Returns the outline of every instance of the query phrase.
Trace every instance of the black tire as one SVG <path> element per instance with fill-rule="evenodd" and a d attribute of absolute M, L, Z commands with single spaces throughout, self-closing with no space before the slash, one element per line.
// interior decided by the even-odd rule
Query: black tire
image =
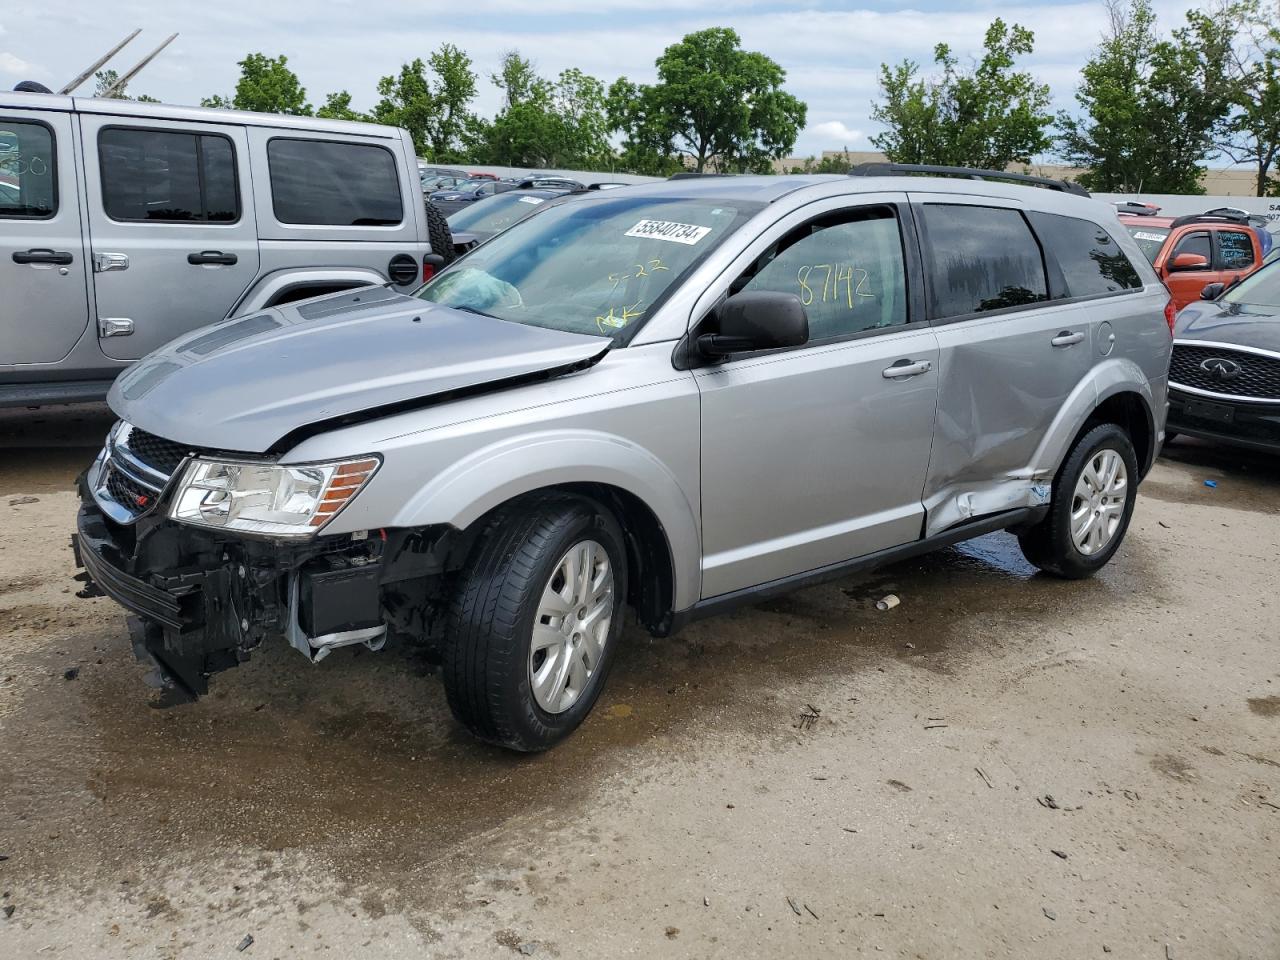
<path fill-rule="evenodd" d="M 545 493 L 516 501 L 495 513 L 474 549 L 455 592 L 444 643 L 442 673 L 448 701 L 456 718 L 478 738 L 515 751 L 534 752 L 548 749 L 572 732 L 590 712 L 605 682 L 623 625 L 623 607 L 627 593 L 627 555 L 621 528 L 609 513 L 586 499 Z M 612 614 L 601 656 L 572 705 L 559 714 L 544 710 L 533 693 L 531 652 L 534 623 L 544 591 L 569 548 L 588 539 L 602 545 L 613 570 Z"/>
<path fill-rule="evenodd" d="M 425 201 L 429 240 L 431 248 L 431 252 L 442 257 L 446 266 L 453 262 L 457 257 L 450 227 L 443 213 L 429 200 Z"/>
<path fill-rule="evenodd" d="M 1135 452 L 1128 434 L 1118 425 L 1106 423 L 1089 430 L 1072 448 L 1055 478 L 1049 512 L 1041 522 L 1019 534 L 1019 544 L 1027 560 L 1046 573 L 1066 579 L 1081 579 L 1091 576 L 1108 562 L 1122 543 L 1134 509 L 1139 474 Z M 1071 516 L 1076 497 L 1076 487 L 1087 464 L 1107 448 L 1118 453 L 1127 472 L 1126 498 L 1117 527 L 1104 547 L 1094 554 L 1081 553 L 1071 536 Z"/>

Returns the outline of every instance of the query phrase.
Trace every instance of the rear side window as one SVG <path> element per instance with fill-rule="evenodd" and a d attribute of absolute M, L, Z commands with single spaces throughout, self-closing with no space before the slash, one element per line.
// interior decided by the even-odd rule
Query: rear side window
<path fill-rule="evenodd" d="M 57 210 L 54 138 L 49 128 L 40 123 L 8 120 L 0 117 L 0 219 L 46 219 L 52 217 Z"/>
<path fill-rule="evenodd" d="M 240 216 L 234 147 L 226 136 L 117 127 L 104 129 L 99 133 L 98 144 L 103 201 L 106 214 L 117 221 L 234 223 Z"/>
<path fill-rule="evenodd" d="M 907 323 L 905 271 L 901 235 L 896 217 L 889 208 L 871 208 L 811 222 L 790 233 L 758 260 L 755 267 L 734 284 L 734 291 L 768 291 L 796 294 L 807 309 L 811 341 L 837 338 L 868 330 Z"/>
<path fill-rule="evenodd" d="M 1047 299 L 1047 280 L 1040 246 L 1020 212 L 1016 210 L 968 205 L 928 204 L 923 207 L 926 232 L 926 252 L 930 270 L 934 319 L 952 318 L 1035 303 Z"/>
<path fill-rule="evenodd" d="M 1222 230 L 1217 233 L 1218 239 L 1221 269 L 1229 270 L 1246 269 L 1254 264 L 1254 254 L 1252 237 L 1243 231 L 1233 230 Z"/>
<path fill-rule="evenodd" d="M 1047 254 L 1053 256 L 1061 268 L 1066 284 L 1066 297 L 1081 297 L 1101 295 L 1142 287 L 1142 282 L 1137 271 L 1116 242 L 1102 226 L 1083 219 L 1031 211 L 1028 217 Z"/>
<path fill-rule="evenodd" d="M 394 155 L 381 146 L 303 139 L 277 139 L 269 141 L 267 150 L 275 219 L 282 223 L 304 225 L 363 226 L 388 226 L 402 223 L 402 203 Z"/>

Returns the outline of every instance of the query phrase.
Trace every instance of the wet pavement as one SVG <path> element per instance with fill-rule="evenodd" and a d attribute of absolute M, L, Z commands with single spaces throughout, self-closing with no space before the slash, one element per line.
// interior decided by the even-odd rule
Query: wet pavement
<path fill-rule="evenodd" d="M 117 606 L 74 597 L 67 537 L 74 512 L 71 479 L 87 464 L 111 421 L 103 409 L 66 409 L 0 416 L 0 836 L 1 956 L 230 956 L 246 932 L 257 938 L 248 953 L 270 956 L 742 956 L 883 954 L 910 957 L 1121 955 L 1279 957 L 1280 666 L 1275 564 L 1280 543 L 1280 460 L 1179 441 L 1144 484 L 1131 535 L 1116 560 L 1093 580 L 1067 584 L 1035 574 L 1005 533 L 772 601 L 658 640 L 629 627 L 604 695 L 582 730 L 545 756 L 514 756 L 474 742 L 452 723 L 437 676 L 411 650 L 339 651 L 315 667 L 279 644 L 215 680 L 212 695 L 191 707 L 152 709 Z M 874 601 L 891 592 L 903 602 L 879 612 Z"/>

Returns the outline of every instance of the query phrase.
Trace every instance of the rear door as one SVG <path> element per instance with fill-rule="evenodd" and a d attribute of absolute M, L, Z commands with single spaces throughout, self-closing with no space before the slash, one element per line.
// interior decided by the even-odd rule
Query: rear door
<path fill-rule="evenodd" d="M 1242 228 L 1222 228 L 1214 232 L 1215 259 L 1214 265 L 1220 272 L 1218 279 L 1225 284 L 1229 285 L 1246 276 L 1257 267 L 1261 255 L 1260 245 L 1253 231 Z"/>
<path fill-rule="evenodd" d="M 185 332 L 224 318 L 258 274 L 259 258 L 245 131 L 239 126 L 82 114 L 81 119 L 99 338 L 103 352 L 112 359 L 135 360 Z"/>
<path fill-rule="evenodd" d="M 1008 482 L 1026 469 L 1063 404 L 1092 366 L 1092 319 L 1082 303 L 1050 301 L 1050 280 L 1044 254 L 1019 202 L 994 198 L 912 195 L 921 229 L 923 254 L 929 281 L 929 312 L 940 348 L 938 415 L 924 501 L 929 513 L 928 532 L 932 533 L 968 518 L 1029 505 L 1030 482 Z"/>
<path fill-rule="evenodd" d="M 71 113 L 30 111 L 0 108 L 0 365 L 57 362 L 66 356 L 81 336 L 88 323 L 87 279 L 76 177 L 77 168 Z"/>

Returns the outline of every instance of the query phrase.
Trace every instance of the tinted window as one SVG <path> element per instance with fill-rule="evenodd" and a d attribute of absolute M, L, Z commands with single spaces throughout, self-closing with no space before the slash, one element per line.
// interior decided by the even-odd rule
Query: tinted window
<path fill-rule="evenodd" d="M 1191 254 L 1204 257 L 1207 262 L 1212 262 L 1212 251 L 1210 237 L 1208 232 L 1202 231 L 1187 234 L 1178 240 L 1177 245 L 1172 254 L 1171 258 L 1184 254 Z M 1208 269 L 1207 263 L 1205 269 Z"/>
<path fill-rule="evenodd" d="M 924 209 L 927 237 L 926 250 L 930 264 L 935 318 L 955 317 L 1033 303 L 1047 299 L 1047 283 L 1040 247 L 1020 213 L 1014 210 L 975 206 L 928 204 Z"/>
<path fill-rule="evenodd" d="M 1093 222 L 1070 217 L 1032 212 L 1028 216 L 1046 252 L 1054 256 L 1062 270 L 1066 284 L 1066 296 L 1079 297 L 1104 294 L 1143 286 L 1138 273 L 1119 246 L 1103 227 Z"/>
<path fill-rule="evenodd" d="M 1246 269 L 1252 266 L 1254 262 L 1254 255 L 1252 237 L 1244 231 L 1228 230 L 1218 231 L 1218 238 L 1221 268 L 1229 270 Z"/>
<path fill-rule="evenodd" d="M 1153 228 L 1131 223 L 1125 223 L 1126 228 L 1138 244 L 1142 252 L 1150 263 L 1154 263 L 1170 232 L 1167 228 Z"/>
<path fill-rule="evenodd" d="M 787 235 L 758 261 L 755 267 L 734 285 L 734 291 L 771 291 L 797 294 L 807 310 L 811 340 L 821 340 L 907 322 L 905 273 L 899 224 L 890 209 L 876 208 L 849 215 L 815 221 Z"/>
<path fill-rule="evenodd" d="M 0 119 L 0 218 L 41 219 L 53 216 L 57 210 L 54 141 L 51 131 L 42 124 Z"/>
<path fill-rule="evenodd" d="M 279 222 L 304 225 L 376 226 L 399 224 L 402 220 L 402 206 L 395 161 L 391 152 L 379 146 L 298 139 L 272 139 L 268 145 L 268 159 L 275 217 Z"/>
<path fill-rule="evenodd" d="M 114 220 L 162 222 L 235 222 L 239 216 L 235 155 L 230 141 L 220 136 L 124 128 L 102 129 L 98 139 L 103 201 L 106 214 Z"/>

